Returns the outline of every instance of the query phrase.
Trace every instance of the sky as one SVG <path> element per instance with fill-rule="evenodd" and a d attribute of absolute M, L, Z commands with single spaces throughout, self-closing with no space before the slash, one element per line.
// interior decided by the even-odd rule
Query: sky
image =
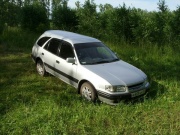
<path fill-rule="evenodd" d="M 95 3 L 98 5 L 103 4 L 103 5 L 107 3 L 112 5 L 114 7 L 119 7 L 121 5 L 122 7 L 124 2 L 127 7 L 133 7 L 138 8 L 149 11 L 156 11 L 158 10 L 157 6 L 158 7 L 157 3 L 159 3 L 159 0 L 94 0 L 94 4 Z M 171 11 L 176 10 L 179 5 L 180 7 L 180 0 L 165 0 L 166 4 Z M 81 2 L 80 3 L 80 4 L 84 4 L 85 0 L 69 0 L 68 2 L 68 6 L 72 8 L 76 8 L 75 3 L 77 1 Z"/>

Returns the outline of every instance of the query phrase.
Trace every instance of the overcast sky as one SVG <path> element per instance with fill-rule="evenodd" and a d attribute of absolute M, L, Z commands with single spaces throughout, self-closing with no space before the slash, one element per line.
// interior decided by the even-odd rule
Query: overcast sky
<path fill-rule="evenodd" d="M 158 0 L 94 0 L 94 1 L 97 5 L 102 4 L 103 4 L 103 5 L 107 3 L 112 5 L 114 7 L 119 7 L 119 5 L 123 5 L 124 2 L 127 7 L 130 7 L 128 6 L 138 8 L 149 11 L 153 11 L 156 10 L 157 12 L 158 8 L 157 3 L 160 1 Z M 180 6 L 180 0 L 165 0 L 166 4 L 171 11 L 177 9 L 177 6 Z M 69 0 L 68 2 L 68 6 L 72 7 L 70 8 L 75 8 L 76 6 L 75 7 L 75 2 L 78 1 L 83 5 L 85 0 Z"/>

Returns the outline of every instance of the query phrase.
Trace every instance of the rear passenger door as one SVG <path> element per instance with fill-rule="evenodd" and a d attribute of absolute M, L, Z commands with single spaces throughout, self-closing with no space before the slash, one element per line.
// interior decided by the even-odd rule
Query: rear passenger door
<path fill-rule="evenodd" d="M 61 43 L 61 40 L 54 38 L 53 38 L 48 42 L 47 42 L 45 46 L 44 47 L 44 48 L 41 54 L 42 56 L 43 61 L 45 66 L 46 71 L 54 75 L 55 75 L 55 61 L 56 63 L 55 58 L 56 60 L 58 50 Z"/>

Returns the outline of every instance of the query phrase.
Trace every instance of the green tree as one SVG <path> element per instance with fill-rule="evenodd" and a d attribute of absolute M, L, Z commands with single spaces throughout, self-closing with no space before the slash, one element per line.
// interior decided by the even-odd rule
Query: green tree
<path fill-rule="evenodd" d="M 112 30 L 120 39 L 129 40 L 132 38 L 132 31 L 130 21 L 130 8 L 126 8 L 126 6 L 127 5 L 123 4 L 124 5 L 118 8 L 115 8 L 114 13 L 112 15 L 112 22 L 111 27 L 112 25 Z"/>
<path fill-rule="evenodd" d="M 171 14 L 169 12 L 168 6 L 166 5 L 165 0 L 160 0 L 158 4 L 159 13 L 158 11 L 155 15 L 155 19 L 154 20 L 156 24 L 156 28 L 157 28 L 155 32 L 154 30 L 154 37 L 153 37 L 155 42 L 157 42 L 159 44 L 163 44 L 168 41 L 167 40 L 168 38 L 170 41 L 170 35 L 172 35 L 167 32 L 170 32 L 170 28 L 169 25 L 171 18 Z"/>
<path fill-rule="evenodd" d="M 142 34 L 144 29 L 143 22 L 144 24 L 143 15 L 144 14 L 147 12 L 140 10 L 142 9 L 131 8 L 133 9 L 130 9 L 129 19 L 129 23 L 130 33 L 131 31 L 130 35 L 132 35 L 127 39 L 132 42 L 137 42 L 141 41 L 139 42 L 143 41 L 143 39 L 144 35 Z"/>
<path fill-rule="evenodd" d="M 28 5 L 23 7 L 22 10 L 22 17 L 21 24 L 22 28 L 34 31 L 38 31 L 41 32 L 49 28 L 49 22 L 46 12 L 46 8 L 45 10 L 44 6 L 38 4 L 34 4 L 32 5 Z"/>
<path fill-rule="evenodd" d="M 19 17 L 21 16 L 19 16 L 21 8 L 17 5 L 16 4 L 16 3 L 12 1 L 12 2 L 9 0 L 1 0 L 0 3 L 0 19 L 1 23 L 5 23 L 9 26 L 17 26 L 19 23 Z"/>
<path fill-rule="evenodd" d="M 78 20 L 78 16 L 77 18 L 75 10 L 69 8 L 67 4 L 68 4 L 67 1 L 63 1 L 62 4 L 61 4 L 57 6 L 53 9 L 52 18 L 53 25 L 57 28 L 60 29 L 71 31 L 75 31 L 77 30 Z"/>
<path fill-rule="evenodd" d="M 98 13 L 97 14 L 96 7 L 97 7 L 93 0 L 89 1 L 91 0 L 87 0 L 83 3 L 85 4 L 81 6 L 80 3 L 76 3 L 77 8 L 76 12 L 79 19 L 79 23 L 78 28 L 79 32 L 82 33 L 93 36 L 98 37 L 99 35 L 99 33 L 98 33 L 101 28 L 100 25 Z"/>
<path fill-rule="evenodd" d="M 0 35 L 3 31 L 4 29 L 4 20 L 5 22 L 4 17 L 4 8 L 3 10 L 4 5 L 4 1 L 0 1 Z"/>
<path fill-rule="evenodd" d="M 166 4 L 165 0 L 159 0 L 159 3 L 157 3 L 158 7 L 158 9 L 161 10 L 159 11 L 163 13 L 167 11 L 168 10 L 168 6 Z"/>
<path fill-rule="evenodd" d="M 171 23 L 171 27 L 173 32 L 173 36 L 179 39 L 180 39 L 180 6 L 178 6 L 176 11 L 174 11 L 174 15 Z"/>
<path fill-rule="evenodd" d="M 99 35 L 100 33 L 101 38 L 106 39 L 108 39 L 110 34 L 112 38 L 113 37 L 113 33 L 114 34 L 112 30 L 111 24 L 112 20 L 112 16 L 114 9 L 112 5 L 108 4 L 102 5 L 103 4 L 99 5 L 100 12 L 98 13 L 99 15 L 99 19 L 98 17 L 100 24 L 100 29 L 98 31 Z"/>

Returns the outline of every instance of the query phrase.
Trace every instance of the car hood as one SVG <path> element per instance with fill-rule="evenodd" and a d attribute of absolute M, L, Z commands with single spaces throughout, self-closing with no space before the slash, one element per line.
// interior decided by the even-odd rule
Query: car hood
<path fill-rule="evenodd" d="M 106 80 L 112 85 L 127 85 L 127 86 L 139 83 L 144 81 L 146 78 L 147 77 L 142 71 L 135 67 L 121 60 L 120 61 L 109 63 L 102 64 L 90 65 L 84 65 L 85 68 L 90 71 L 97 75 Z"/>

